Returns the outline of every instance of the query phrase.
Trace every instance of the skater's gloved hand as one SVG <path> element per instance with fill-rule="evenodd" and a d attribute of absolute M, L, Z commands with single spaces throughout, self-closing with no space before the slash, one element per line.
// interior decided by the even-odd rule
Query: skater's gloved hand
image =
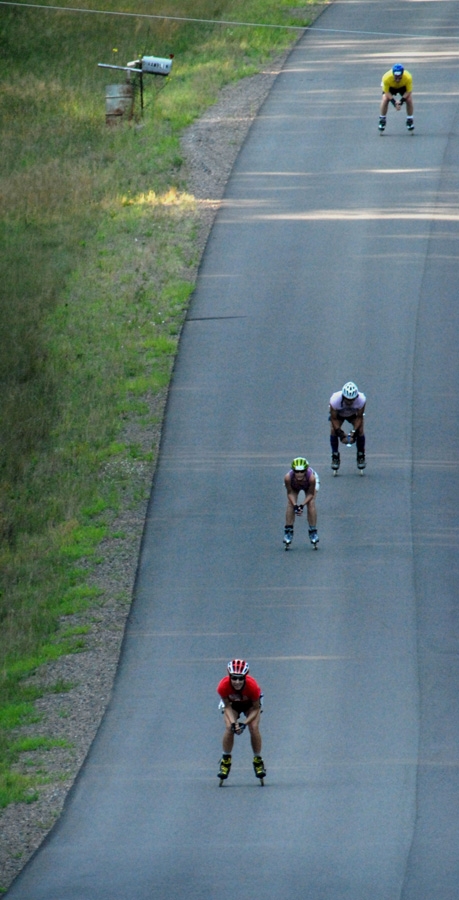
<path fill-rule="evenodd" d="M 245 728 L 245 723 L 239 722 L 237 722 L 232 724 L 231 729 L 233 733 L 238 734 L 242 734 Z"/>
<path fill-rule="evenodd" d="M 299 516 L 302 515 L 303 509 L 303 505 L 296 504 L 294 507 L 295 514 Z"/>

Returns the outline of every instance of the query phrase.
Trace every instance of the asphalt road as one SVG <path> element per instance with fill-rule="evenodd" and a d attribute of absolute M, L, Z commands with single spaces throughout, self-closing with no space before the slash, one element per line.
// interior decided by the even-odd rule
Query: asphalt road
<path fill-rule="evenodd" d="M 456 447 L 459 438 L 458 305 L 459 13 L 458 2 L 348 1 L 334 3 L 296 46 L 254 125 L 237 162 L 205 254 L 176 365 L 139 568 L 137 589 L 111 704 L 59 824 L 7 894 L 11 900 L 319 900 L 457 900 L 459 896 L 459 750 L 458 479 Z M 254 778 L 247 732 L 236 740 L 231 777 L 221 790 L 217 778 L 222 729 L 215 689 L 229 657 L 246 656 L 266 695 L 262 726 L 267 777 L 262 789 Z M 367 469 L 363 479 L 357 473 L 354 451 L 343 449 L 339 478 L 330 475 L 327 411 L 328 397 L 350 378 L 367 394 Z M 293 456 L 305 453 L 322 478 L 318 501 L 320 550 L 311 550 L 305 521 L 297 520 L 291 552 L 282 546 L 285 500 L 282 479 Z M 416 133 L 407 134 L 403 114 L 390 109 L 386 134 L 377 134 L 381 74 L 399 59 L 414 73 Z"/>

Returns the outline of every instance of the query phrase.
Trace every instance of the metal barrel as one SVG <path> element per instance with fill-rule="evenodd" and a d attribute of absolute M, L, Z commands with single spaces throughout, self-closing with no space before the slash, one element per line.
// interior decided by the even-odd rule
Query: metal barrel
<path fill-rule="evenodd" d="M 115 125 L 119 124 L 126 119 L 131 119 L 133 113 L 134 91 L 133 85 L 125 83 L 123 84 L 117 84 L 107 85 L 106 90 L 106 125 Z"/>

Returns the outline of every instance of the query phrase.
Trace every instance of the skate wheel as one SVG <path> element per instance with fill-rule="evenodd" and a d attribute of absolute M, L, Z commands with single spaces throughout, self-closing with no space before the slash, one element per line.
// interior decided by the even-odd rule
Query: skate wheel
<path fill-rule="evenodd" d="M 338 473 L 338 471 L 337 470 L 333 470 L 333 477 L 337 477 Z"/>
<path fill-rule="evenodd" d="M 365 470 L 361 469 L 359 471 L 360 476 L 364 477 L 362 476 L 364 476 L 364 471 Z"/>
<path fill-rule="evenodd" d="M 224 783 L 224 779 L 220 779 L 219 783 L 219 787 L 222 787 Z"/>
<path fill-rule="evenodd" d="M 318 549 L 317 543 L 316 542 L 313 546 L 313 549 L 317 551 Z"/>
<path fill-rule="evenodd" d="M 262 778 L 258 780 L 260 780 L 260 786 L 262 786 L 263 788 L 264 784 L 264 779 Z"/>

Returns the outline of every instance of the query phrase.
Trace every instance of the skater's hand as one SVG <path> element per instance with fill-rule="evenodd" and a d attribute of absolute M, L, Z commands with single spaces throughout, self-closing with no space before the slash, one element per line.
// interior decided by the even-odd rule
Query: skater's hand
<path fill-rule="evenodd" d="M 303 512 L 303 505 L 298 505 L 298 504 L 294 506 L 295 515 L 301 516 Z"/>
<path fill-rule="evenodd" d="M 232 724 L 231 729 L 233 733 L 238 734 L 242 734 L 245 728 L 245 723 L 239 722 L 237 722 Z"/>

